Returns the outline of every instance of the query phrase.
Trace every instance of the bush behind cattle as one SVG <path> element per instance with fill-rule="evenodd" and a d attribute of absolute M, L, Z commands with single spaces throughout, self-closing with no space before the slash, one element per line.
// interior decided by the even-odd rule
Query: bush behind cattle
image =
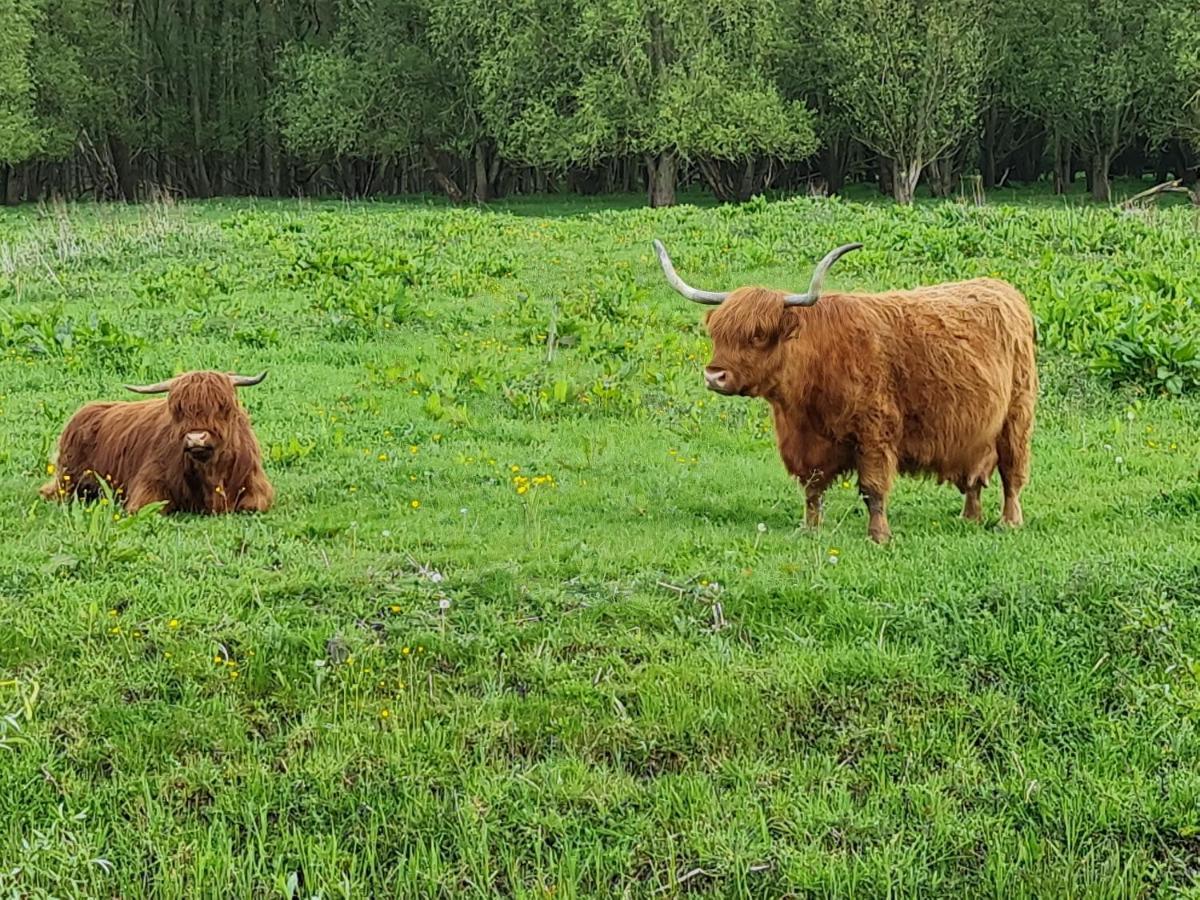
<path fill-rule="evenodd" d="M 0 210 L 0 311 L 86 321 L 92 313 L 146 342 L 116 379 L 102 344 L 48 357 L 0 337 L 0 819 L 0 894 L 93 896 L 314 894 L 543 894 L 882 895 L 1121 895 L 1188 888 L 1195 821 L 1197 683 L 1200 533 L 1195 494 L 1200 412 L 1194 397 L 1166 397 L 1140 369 L 1115 392 L 1089 369 L 1123 315 L 1167 303 L 1165 292 L 1121 291 L 1153 272 L 1183 298 L 1200 269 L 1194 219 L 1171 208 L 1147 219 L 1055 208 L 887 207 L 809 200 L 728 209 L 620 210 L 609 200 L 476 210 L 385 204 L 216 203 L 162 207 Z M 664 287 L 648 242 L 659 234 L 697 284 L 804 284 L 811 261 L 850 236 L 866 245 L 828 288 L 872 290 L 984 275 L 1012 280 L 1032 301 L 1043 334 L 1042 391 L 1026 528 L 1011 533 L 959 523 L 957 498 L 921 481 L 897 484 L 891 545 L 870 545 L 853 485 L 831 485 L 822 529 L 807 531 L 762 403 L 724 403 L 699 383 L 710 345 L 694 309 Z M 247 397 L 279 503 L 265 516 L 119 518 L 109 504 L 57 506 L 35 500 L 53 437 L 82 400 L 109 395 L 117 384 L 207 367 L 272 374 Z M 405 260 L 415 273 L 401 324 L 332 328 L 326 301 L 350 284 L 359 298 Z M 371 264 L 322 267 L 319 260 L 370 255 Z M 1197 334 L 1195 321 L 1179 311 L 1177 338 Z M 202 298 L 192 288 L 211 264 L 216 275 Z M 314 276 L 295 281 L 295 260 L 314 261 Z"/>

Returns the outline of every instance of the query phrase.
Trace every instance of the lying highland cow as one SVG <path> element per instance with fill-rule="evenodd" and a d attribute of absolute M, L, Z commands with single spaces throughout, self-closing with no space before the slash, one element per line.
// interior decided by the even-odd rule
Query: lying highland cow
<path fill-rule="evenodd" d="M 806 488 L 808 525 L 820 524 L 823 491 L 841 474 L 854 470 L 869 514 L 868 536 L 880 543 L 891 537 L 885 507 L 896 474 L 926 473 L 955 484 L 965 496 L 964 518 L 982 521 L 980 494 L 998 465 L 1004 491 L 1002 522 L 1015 527 L 1023 523 L 1019 495 L 1027 481 L 1038 382 L 1033 319 L 1025 297 L 1004 281 L 984 279 L 873 294 L 820 294 L 823 277 L 838 258 L 862 245 L 850 243 L 831 252 L 818 264 L 807 293 L 798 295 L 749 286 L 728 293 L 693 290 L 678 277 L 661 242 L 654 245 L 669 284 L 689 300 L 718 307 L 706 316 L 714 354 L 704 373 L 708 388 L 722 394 L 762 397 L 771 404 L 779 450 L 785 466 Z"/>
<path fill-rule="evenodd" d="M 42 497 L 96 499 L 104 480 L 132 513 L 153 502 L 165 502 L 164 512 L 215 513 L 269 510 L 275 494 L 261 466 L 261 452 L 247 415 L 237 399 L 235 388 L 259 384 L 267 374 L 250 377 L 213 372 L 190 372 L 151 386 L 128 386 L 129 390 L 144 394 L 167 393 L 167 398 L 140 402 L 98 402 L 85 405 L 70 418 L 59 440 L 54 480 L 41 489 Z"/>

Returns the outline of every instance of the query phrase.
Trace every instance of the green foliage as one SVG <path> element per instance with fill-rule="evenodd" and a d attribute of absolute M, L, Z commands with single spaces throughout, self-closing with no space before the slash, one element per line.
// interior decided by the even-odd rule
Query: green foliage
<path fill-rule="evenodd" d="M 1129 367 L 1119 396 L 1089 370 L 1132 319 L 1143 345 L 1196 337 L 1197 219 L 1185 205 L 1138 217 L 1044 202 L 975 207 L 798 199 L 713 208 L 613 209 L 602 203 L 517 204 L 490 212 L 413 204 L 212 203 L 160 208 L 67 207 L 59 211 L 81 251 L 69 257 L 11 251 L 46 241 L 36 209 L 0 212 L 4 284 L 0 381 L 0 861 L 0 894 L 22 896 L 596 896 L 888 896 L 1170 896 L 1190 889 L 1200 781 L 1200 522 L 1196 489 L 1200 415 L 1195 396 L 1158 396 L 1157 374 Z M 705 392 L 703 312 L 664 285 L 649 243 L 663 236 L 685 277 L 705 286 L 806 285 L 813 262 L 851 237 L 866 244 L 830 274 L 830 290 L 892 288 L 983 274 L 1008 278 L 1027 294 L 1040 320 L 1042 393 L 1023 531 L 964 525 L 952 487 L 903 478 L 893 500 L 894 544 L 870 545 L 852 481 L 833 487 L 821 531 L 803 528 L 803 502 L 777 459 L 766 405 Z M 55 433 L 84 400 L 121 398 L 121 382 L 201 367 L 272 372 L 261 386 L 243 391 L 280 501 L 267 516 L 123 517 L 108 504 L 60 507 L 37 499 Z M 128 377 L 98 349 L 86 368 L 62 363 L 72 351 L 30 352 L 24 324 L 87 323 L 92 314 L 146 340 Z M 411 308 L 401 321 L 367 314 L 342 341 L 319 298 L 386 296 L 400 284 Z M 27 299 L 50 291 L 63 305 L 35 319 Z M 260 328 L 278 332 L 265 345 L 232 339 Z"/>
<path fill-rule="evenodd" d="M 426 34 L 424 3 L 345 0 L 337 4 L 339 28 L 332 46 L 292 45 L 282 59 L 274 104 L 283 137 L 293 151 L 319 157 L 324 154 L 384 158 L 427 146 L 451 146 L 459 136 L 453 130 L 456 94 L 448 71 L 433 57 Z"/>
<path fill-rule="evenodd" d="M 806 18 L 813 49 L 828 69 L 829 89 L 857 138 L 896 163 L 896 198 L 909 203 L 920 172 L 959 141 L 972 128 L 980 105 L 982 81 L 987 71 L 987 46 L 980 5 L 969 0 L 930 4 L 919 0 L 825 0 L 798 13 Z"/>
<path fill-rule="evenodd" d="M 675 185 L 704 181 L 719 200 L 742 202 L 771 188 L 803 190 L 818 161 L 832 189 L 868 173 L 878 153 L 898 199 L 909 203 L 923 170 L 939 196 L 948 193 L 983 143 L 988 186 L 1000 177 L 998 157 L 1020 158 L 1021 180 L 1035 180 L 1051 163 L 1069 181 L 1071 162 L 1091 166 L 1097 198 L 1108 200 L 1108 170 L 1119 150 L 1130 147 L 1156 154 L 1169 141 L 1197 136 L 1200 87 L 1195 59 L 1197 0 L 1176 4 L 1023 0 L 929 3 L 912 0 L 768 0 L 598 0 L 486 2 L 482 0 L 321 0 L 297 5 L 267 0 L 144 0 L 0 0 L 0 185 L 7 195 L 37 199 L 50 195 L 136 198 L 162 195 L 442 192 L 455 201 L 558 188 L 563 175 L 582 192 L 634 185 L 633 168 L 645 167 L 652 205 L 675 203 Z M 1152 159 L 1120 163 L 1147 171 Z"/>
<path fill-rule="evenodd" d="M 34 85 L 30 68 L 29 54 L 35 35 L 36 6 L 34 0 L 0 0 L 0 22 L 4 23 L 0 31 L 0 164 L 25 161 L 39 151 L 43 139 L 34 109 Z"/>
<path fill-rule="evenodd" d="M 816 145 L 808 112 L 801 103 L 783 100 L 773 79 L 780 16 L 777 5 L 728 0 L 691 4 L 636 0 L 578 2 L 568 10 L 530 0 L 493 11 L 474 0 L 455 0 L 434 5 L 434 30 L 443 54 L 466 43 L 476 55 L 471 77 L 482 103 L 484 117 L 507 155 L 539 165 L 589 164 L 616 155 L 674 153 L 686 158 L 743 159 L 760 155 L 794 159 L 809 154 Z"/>
<path fill-rule="evenodd" d="M 78 320 L 59 311 L 47 313 L 32 309 L 10 312 L 0 309 L 0 348 L 25 359 L 52 358 L 67 363 L 87 362 L 94 365 L 112 367 L 119 371 L 126 371 L 136 355 L 147 344 L 141 336 L 128 331 L 94 311 Z"/>

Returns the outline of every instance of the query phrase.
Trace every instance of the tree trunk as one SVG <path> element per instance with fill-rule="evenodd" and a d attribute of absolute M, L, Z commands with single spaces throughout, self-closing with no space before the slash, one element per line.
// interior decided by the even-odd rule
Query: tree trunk
<path fill-rule="evenodd" d="M 914 202 L 916 188 L 924 165 L 919 159 L 906 162 L 897 161 L 893 176 L 893 196 L 897 203 L 903 205 L 910 205 Z"/>
<path fill-rule="evenodd" d="M 436 184 L 446 195 L 452 203 L 458 204 L 463 202 L 465 198 L 462 190 L 451 176 L 442 154 L 437 153 L 431 146 L 425 146 L 424 151 L 425 161 Z"/>
<path fill-rule="evenodd" d="M 993 105 L 984 113 L 984 125 L 980 156 L 980 166 L 984 189 L 990 189 L 996 187 L 997 175 L 996 148 L 998 124 L 998 111 Z"/>
<path fill-rule="evenodd" d="M 933 196 L 940 198 L 946 198 L 951 196 L 958 182 L 958 175 L 956 161 L 953 157 L 946 157 L 930 163 L 928 169 L 929 186 Z"/>
<path fill-rule="evenodd" d="M 653 208 L 672 206 L 676 204 L 676 187 L 678 159 L 672 151 L 667 151 L 656 156 L 647 154 L 646 161 L 649 186 L 649 205 Z"/>
<path fill-rule="evenodd" d="M 129 148 L 125 141 L 118 135 L 110 133 L 108 137 L 108 144 L 115 172 L 119 199 L 129 204 L 137 200 L 137 180 L 131 164 L 131 156 Z"/>
<path fill-rule="evenodd" d="M 847 159 L 850 142 L 849 138 L 842 135 L 838 135 L 828 139 L 821 150 L 819 164 L 820 172 L 825 181 L 828 194 L 837 194 L 844 188 L 847 165 Z"/>
<path fill-rule="evenodd" d="M 5 206 L 12 205 L 9 195 L 9 189 L 11 181 L 11 166 L 6 163 L 0 163 L 0 206 Z"/>
<path fill-rule="evenodd" d="M 894 196 L 895 192 L 895 163 L 889 158 L 880 154 L 878 158 L 878 184 L 880 192 L 885 195 Z"/>
<path fill-rule="evenodd" d="M 492 197 L 486 148 L 481 140 L 474 145 L 474 199 L 476 203 L 481 204 L 487 203 Z"/>
<path fill-rule="evenodd" d="M 1067 187 L 1071 181 L 1071 153 L 1070 146 L 1060 137 L 1056 136 L 1054 142 L 1054 167 L 1053 174 L 1054 182 L 1053 187 L 1054 193 L 1060 195 L 1066 192 Z"/>
<path fill-rule="evenodd" d="M 1100 202 L 1109 202 L 1111 198 L 1111 191 L 1109 177 L 1109 171 L 1111 160 L 1111 152 L 1097 152 L 1092 159 L 1092 178 L 1091 191 L 1093 199 Z"/>

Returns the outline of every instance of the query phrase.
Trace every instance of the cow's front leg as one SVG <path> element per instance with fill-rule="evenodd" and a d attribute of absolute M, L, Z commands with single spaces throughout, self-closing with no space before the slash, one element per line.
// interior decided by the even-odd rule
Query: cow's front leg
<path fill-rule="evenodd" d="M 134 514 L 146 506 L 160 502 L 166 504 L 161 511 L 165 513 L 170 511 L 170 495 L 164 485 L 152 480 L 138 480 L 131 484 L 124 504 L 128 513 Z"/>
<path fill-rule="evenodd" d="M 885 451 L 865 451 L 860 455 L 858 468 L 859 490 L 869 513 L 868 536 L 877 543 L 886 543 L 891 536 L 886 510 L 888 496 L 895 478 L 896 468 L 895 460 Z"/>
<path fill-rule="evenodd" d="M 799 477 L 805 489 L 806 501 L 806 526 L 815 529 L 821 525 L 823 516 L 823 497 L 824 493 L 833 479 L 822 472 L 817 471 L 809 473 L 807 477 Z"/>
<path fill-rule="evenodd" d="M 251 474 L 237 500 L 236 509 L 240 512 L 265 512 L 272 507 L 274 499 L 274 489 L 262 471 Z"/>
<path fill-rule="evenodd" d="M 961 518 L 968 521 L 982 523 L 983 519 L 981 500 L 982 483 L 977 480 L 969 480 L 964 478 L 957 481 L 957 486 L 964 496 L 964 505 Z"/>

